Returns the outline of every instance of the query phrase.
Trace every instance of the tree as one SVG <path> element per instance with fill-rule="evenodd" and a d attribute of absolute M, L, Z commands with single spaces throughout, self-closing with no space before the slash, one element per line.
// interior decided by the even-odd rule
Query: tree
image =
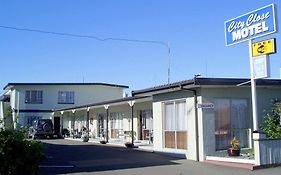
<path fill-rule="evenodd" d="M 277 99 L 273 99 L 275 100 L 272 100 L 272 107 L 271 111 L 268 112 L 264 118 L 261 124 L 261 128 L 265 133 L 268 139 L 269 138 L 281 138 L 281 101 Z"/>
<path fill-rule="evenodd" d="M 4 109 L 4 113 L 3 120 L 2 122 L 4 123 L 4 127 L 7 128 L 13 128 L 13 123 L 12 114 L 12 110 L 11 106 L 6 106 Z"/>

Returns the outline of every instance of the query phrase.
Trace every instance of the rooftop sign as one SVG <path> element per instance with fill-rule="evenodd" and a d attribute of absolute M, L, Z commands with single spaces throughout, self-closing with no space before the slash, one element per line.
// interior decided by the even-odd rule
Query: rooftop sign
<path fill-rule="evenodd" d="M 271 34 L 276 32 L 276 25 L 275 18 L 274 3 L 269 5 L 261 8 L 248 13 L 227 21 L 225 23 L 225 34 L 226 46 L 234 45 L 235 44 L 252 39 L 266 35 Z"/>

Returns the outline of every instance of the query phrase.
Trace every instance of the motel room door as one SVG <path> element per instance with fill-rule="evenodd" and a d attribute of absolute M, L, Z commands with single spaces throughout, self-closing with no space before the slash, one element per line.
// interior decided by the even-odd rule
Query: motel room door
<path fill-rule="evenodd" d="M 60 132 L 60 124 L 61 126 L 60 121 L 60 117 L 54 117 L 54 130 L 55 134 L 59 134 Z"/>
<path fill-rule="evenodd" d="M 153 133 L 153 123 L 152 110 L 148 109 L 146 110 L 140 110 L 139 112 L 138 125 L 139 137 L 138 139 L 143 140 L 148 140 L 152 142 L 153 140 L 153 136 L 152 131 Z"/>

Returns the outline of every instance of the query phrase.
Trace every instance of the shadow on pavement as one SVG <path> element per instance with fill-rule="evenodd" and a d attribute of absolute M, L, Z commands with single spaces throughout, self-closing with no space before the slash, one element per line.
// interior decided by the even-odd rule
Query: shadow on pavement
<path fill-rule="evenodd" d="M 41 163 L 41 174 L 58 174 L 90 172 L 94 172 L 111 170 L 115 170 L 136 168 L 156 166 L 171 165 L 178 164 L 172 161 L 178 160 L 179 158 L 172 157 L 155 153 L 143 152 L 121 147 L 114 147 L 107 145 L 103 145 L 97 144 L 72 141 L 60 139 L 44 141 L 43 142 L 45 154 L 49 158 Z"/>

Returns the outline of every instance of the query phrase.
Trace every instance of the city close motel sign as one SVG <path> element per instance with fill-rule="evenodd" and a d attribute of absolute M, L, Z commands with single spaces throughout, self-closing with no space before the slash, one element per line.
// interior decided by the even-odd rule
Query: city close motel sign
<path fill-rule="evenodd" d="M 276 23 L 275 8 L 274 4 L 270 4 L 261 8 L 240 16 L 232 19 L 225 22 L 225 36 L 226 46 L 237 44 L 248 40 L 249 48 L 250 67 L 251 73 L 251 88 L 252 98 L 253 120 L 253 127 L 254 131 L 258 131 L 259 126 L 258 123 L 257 98 L 256 95 L 256 84 L 255 79 L 264 77 L 268 76 L 263 74 L 268 70 L 266 64 L 268 55 L 264 55 L 259 59 L 253 60 L 252 45 L 252 40 L 256 38 L 271 34 L 277 32 L 276 28 Z"/>
<path fill-rule="evenodd" d="M 227 21 L 225 23 L 225 34 L 226 46 L 234 45 L 235 44 L 252 39 L 266 35 L 271 34 L 276 32 L 275 15 L 275 8 L 273 3 L 269 5 L 261 8 L 235 18 Z"/>

